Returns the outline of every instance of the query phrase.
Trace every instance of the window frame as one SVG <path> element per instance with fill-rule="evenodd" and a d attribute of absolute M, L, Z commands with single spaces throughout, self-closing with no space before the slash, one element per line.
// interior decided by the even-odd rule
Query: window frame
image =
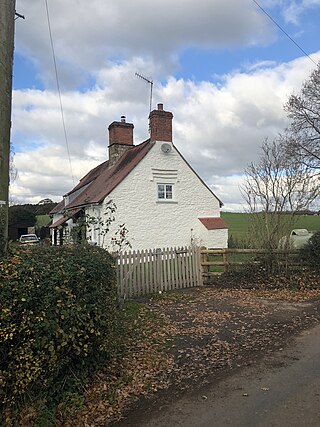
<path fill-rule="evenodd" d="M 157 200 L 158 202 L 162 202 L 167 203 L 174 202 L 174 184 L 170 182 L 157 182 L 156 188 Z M 160 192 L 163 192 L 164 196 L 163 198 L 161 197 L 159 197 Z M 171 187 L 171 191 L 167 189 L 167 185 Z M 163 190 L 159 189 L 160 186 L 163 186 Z M 171 192 L 171 197 L 168 197 L 168 193 L 169 195 Z"/>

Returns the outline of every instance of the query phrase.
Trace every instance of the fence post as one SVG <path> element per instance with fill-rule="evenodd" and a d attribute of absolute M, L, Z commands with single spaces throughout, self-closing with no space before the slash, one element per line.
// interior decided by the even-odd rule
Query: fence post
<path fill-rule="evenodd" d="M 203 263 L 208 261 L 208 254 L 204 252 L 204 253 L 201 251 L 206 251 L 207 249 L 207 248 L 203 246 L 201 247 L 200 248 L 200 256 L 201 254 L 200 261 L 200 274 L 202 278 L 202 283 L 205 284 L 208 280 L 208 278 L 209 266 L 203 265 Z"/>
<path fill-rule="evenodd" d="M 224 272 L 228 272 L 229 268 L 228 261 L 228 253 L 227 249 L 224 249 L 223 252 L 223 256 L 224 268 Z"/>
<path fill-rule="evenodd" d="M 202 263 L 201 249 L 200 247 L 196 247 L 194 250 L 195 262 L 194 261 L 195 273 L 195 278 L 196 276 L 198 286 L 203 286 L 203 279 L 201 261 Z"/>
<path fill-rule="evenodd" d="M 122 293 L 120 276 L 121 269 L 120 271 L 118 259 L 119 259 L 119 254 L 116 253 L 116 252 L 111 254 L 113 258 L 114 263 L 114 267 L 116 271 L 116 275 L 117 291 L 117 297 L 119 301 L 122 296 Z"/>

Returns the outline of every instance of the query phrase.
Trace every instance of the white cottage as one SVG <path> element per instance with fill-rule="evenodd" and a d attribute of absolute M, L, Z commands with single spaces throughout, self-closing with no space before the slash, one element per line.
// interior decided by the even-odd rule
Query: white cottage
<path fill-rule="evenodd" d="M 227 226 L 220 216 L 220 210 L 222 203 L 191 167 L 172 142 L 172 113 L 163 110 L 163 105 L 158 103 L 158 109 L 150 112 L 150 138 L 138 145 L 133 145 L 133 124 L 126 122 L 123 116 L 120 122 L 112 122 L 109 127 L 109 160 L 96 167 L 83 177 L 75 188 L 65 195 L 62 201 L 51 212 L 54 221 L 51 226 L 52 244 L 57 245 L 70 241 L 71 231 L 83 216 L 99 219 L 100 224 L 86 228 L 87 239 L 93 243 L 111 250 L 113 242 L 120 224 L 128 230 L 126 237 L 133 249 L 147 249 L 188 246 L 193 244 L 214 248 L 227 248 L 228 231 Z M 105 223 L 110 215 L 110 201 L 117 206 L 108 236 L 104 236 Z"/>

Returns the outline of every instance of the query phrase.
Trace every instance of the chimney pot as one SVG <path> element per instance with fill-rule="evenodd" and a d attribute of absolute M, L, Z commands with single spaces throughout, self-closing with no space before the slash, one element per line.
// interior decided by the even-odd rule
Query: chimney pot
<path fill-rule="evenodd" d="M 121 116 L 121 122 L 124 123 L 126 122 L 126 116 Z"/>
<path fill-rule="evenodd" d="M 157 107 L 158 105 L 158 110 L 163 111 L 163 103 L 158 103 L 158 104 Z"/>

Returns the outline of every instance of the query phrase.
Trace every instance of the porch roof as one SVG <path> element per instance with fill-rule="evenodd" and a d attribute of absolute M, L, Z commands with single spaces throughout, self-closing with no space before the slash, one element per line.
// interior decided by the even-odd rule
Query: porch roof
<path fill-rule="evenodd" d="M 67 213 L 66 215 L 59 219 L 49 226 L 51 228 L 56 228 L 64 223 L 72 217 L 82 209 L 80 208 L 76 209 L 74 209 L 68 212 Z"/>
<path fill-rule="evenodd" d="M 199 218 L 200 222 L 209 230 L 220 229 L 228 229 L 228 226 L 222 218 L 218 217 L 207 217 L 205 218 Z"/>

